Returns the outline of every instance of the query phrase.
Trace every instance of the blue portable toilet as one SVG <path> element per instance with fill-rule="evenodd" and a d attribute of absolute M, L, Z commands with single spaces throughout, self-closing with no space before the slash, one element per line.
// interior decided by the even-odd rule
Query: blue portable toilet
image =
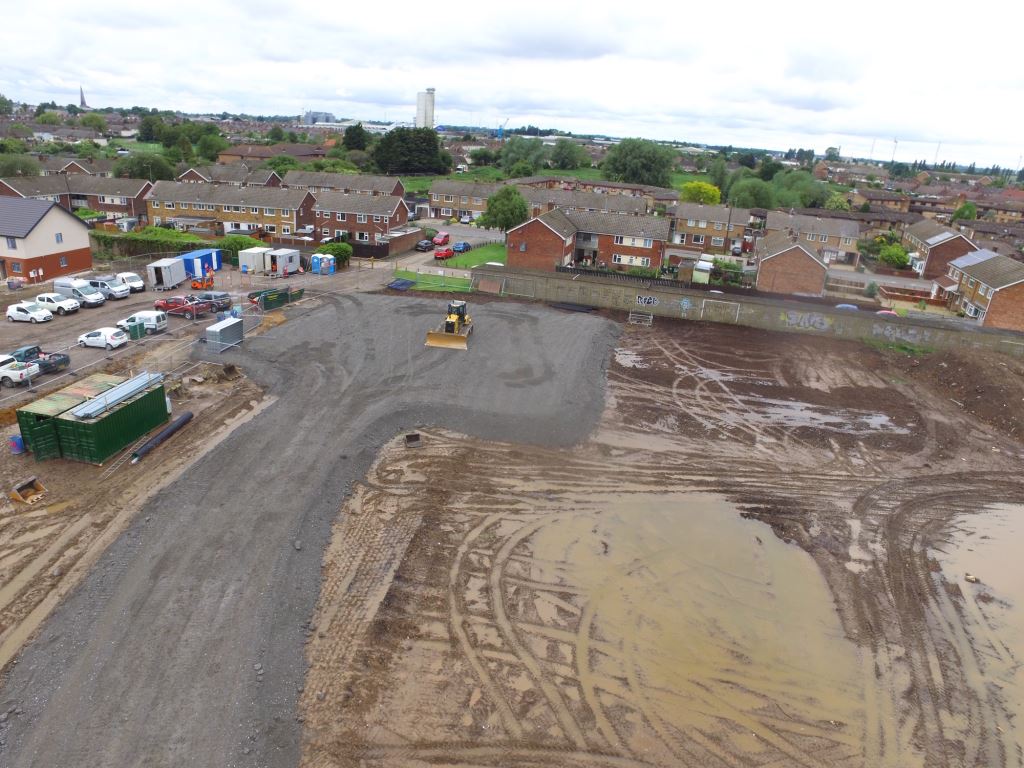
<path fill-rule="evenodd" d="M 314 254 L 311 258 L 311 271 L 315 274 L 327 275 L 335 273 L 335 267 L 336 261 L 334 256 L 323 254 Z"/>
<path fill-rule="evenodd" d="M 188 277 L 193 278 L 204 276 L 208 267 L 216 271 L 220 271 L 222 267 L 222 253 L 220 249 L 199 249 L 182 254 L 177 257 L 184 262 Z"/>

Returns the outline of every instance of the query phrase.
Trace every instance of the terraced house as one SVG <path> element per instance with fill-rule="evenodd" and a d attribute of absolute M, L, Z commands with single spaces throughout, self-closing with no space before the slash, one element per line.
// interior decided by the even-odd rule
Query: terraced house
<path fill-rule="evenodd" d="M 765 230 L 767 234 L 780 232 L 792 236 L 797 236 L 799 240 L 807 244 L 808 249 L 814 249 L 827 264 L 836 263 L 844 263 L 856 266 L 859 262 L 859 253 L 857 243 L 861 227 L 856 221 L 803 215 L 774 211 L 769 211 L 767 217 Z"/>
<path fill-rule="evenodd" d="M 669 214 L 673 219 L 672 243 L 683 246 L 697 253 L 728 254 L 742 251 L 745 236 L 750 225 L 750 210 L 719 205 L 704 205 L 696 203 L 681 203 L 669 209 Z"/>
<path fill-rule="evenodd" d="M 639 216 L 555 209 L 509 230 L 506 237 L 507 263 L 509 267 L 552 271 L 561 266 L 603 267 L 623 271 L 633 268 L 659 269 L 663 266 L 670 225 L 667 217 Z"/>
<path fill-rule="evenodd" d="M 239 187 L 224 185 L 163 181 L 158 181 L 147 198 L 149 220 L 154 225 L 170 223 L 181 229 L 206 229 L 227 234 L 249 233 L 288 236 L 312 234 L 315 223 L 314 210 L 315 198 L 309 191 L 269 187 Z"/>
<path fill-rule="evenodd" d="M 244 163 L 235 163 L 228 165 L 214 165 L 193 167 L 178 176 L 177 180 L 183 182 L 198 183 L 222 184 L 240 187 L 279 187 L 283 184 L 281 177 L 274 171 L 270 169 L 259 169 L 250 171 Z"/>
<path fill-rule="evenodd" d="M 147 180 L 95 176 L 77 172 L 44 176 L 11 177 L 0 180 L 0 195 L 49 201 L 56 203 L 71 211 L 82 208 L 102 212 L 111 220 L 128 216 L 135 217 L 145 216 L 147 208 L 145 198 L 154 185 Z"/>
<path fill-rule="evenodd" d="M 388 239 L 393 231 L 404 226 L 408 220 L 408 209 L 401 197 L 388 195 L 348 194 L 337 192 L 320 192 L 315 195 L 314 215 L 315 238 L 319 243 L 344 237 L 354 243 L 380 243 Z"/>
<path fill-rule="evenodd" d="M 375 195 L 405 197 L 405 186 L 398 177 L 364 174 L 345 174 L 296 170 L 286 171 L 283 181 L 283 186 L 293 189 L 305 189 L 315 193 L 332 191 L 353 194 Z"/>
<path fill-rule="evenodd" d="M 1020 331 L 1024 331 L 1024 264 L 1008 257 L 994 253 L 989 257 L 964 265 L 959 269 L 956 306 L 969 317 L 976 318 L 982 326 Z"/>
<path fill-rule="evenodd" d="M 445 218 L 469 216 L 474 219 L 479 218 L 487 209 L 487 198 L 503 187 L 502 183 L 479 183 L 450 180 L 440 180 L 433 183 L 430 188 L 429 210 L 431 218 Z"/>
<path fill-rule="evenodd" d="M 950 262 L 959 257 L 976 250 L 975 244 L 961 233 L 929 219 L 925 219 L 906 228 L 902 240 L 904 246 L 910 251 L 911 267 L 925 279 L 934 279 L 947 273 Z"/>

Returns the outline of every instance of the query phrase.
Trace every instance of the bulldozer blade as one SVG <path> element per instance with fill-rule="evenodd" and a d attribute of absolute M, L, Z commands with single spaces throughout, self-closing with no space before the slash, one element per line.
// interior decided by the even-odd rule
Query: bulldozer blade
<path fill-rule="evenodd" d="M 467 335 L 445 333 L 440 331 L 431 331 L 427 333 L 425 345 L 429 347 L 468 350 L 468 340 Z"/>

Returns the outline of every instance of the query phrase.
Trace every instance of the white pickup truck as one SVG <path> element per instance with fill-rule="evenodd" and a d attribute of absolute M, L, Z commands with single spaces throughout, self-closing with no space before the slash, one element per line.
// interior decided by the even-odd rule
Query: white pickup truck
<path fill-rule="evenodd" d="M 40 369 L 37 364 L 20 362 L 10 355 L 0 355 L 0 386 L 9 387 L 24 383 L 26 384 L 40 375 Z"/>

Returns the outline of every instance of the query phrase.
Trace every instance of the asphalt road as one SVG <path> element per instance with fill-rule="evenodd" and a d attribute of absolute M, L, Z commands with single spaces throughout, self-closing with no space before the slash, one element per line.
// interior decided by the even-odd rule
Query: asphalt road
<path fill-rule="evenodd" d="M 476 324 L 468 353 L 423 347 L 424 336 L 443 311 L 444 300 L 353 294 L 325 297 L 321 305 L 218 358 L 238 363 L 279 400 L 188 471 L 172 489 L 149 502 L 80 586 L 49 618 L 36 641 L 23 652 L 0 693 L 0 712 L 12 712 L 0 726 L 0 765 L 22 768 L 64 766 L 296 766 L 301 732 L 294 705 L 305 674 L 303 639 L 318 596 L 321 559 L 334 517 L 353 483 L 363 478 L 380 446 L 396 434 L 423 425 L 442 425 L 480 438 L 565 446 L 585 438 L 602 412 L 606 367 L 617 326 L 601 318 L 497 301 L 471 307 Z M 256 682 L 255 664 L 262 664 L 263 682 Z"/>

